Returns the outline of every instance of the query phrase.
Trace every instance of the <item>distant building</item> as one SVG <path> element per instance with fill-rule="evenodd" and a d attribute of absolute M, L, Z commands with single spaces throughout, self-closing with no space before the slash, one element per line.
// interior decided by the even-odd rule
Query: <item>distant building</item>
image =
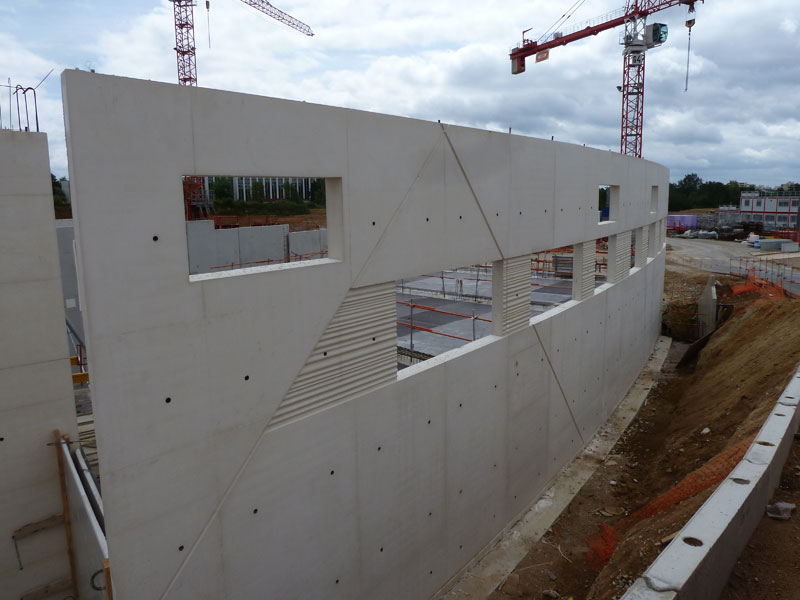
<path fill-rule="evenodd" d="M 69 180 L 65 179 L 62 179 L 58 181 L 65 195 L 67 203 L 71 203 L 71 196 L 70 191 Z"/>
<path fill-rule="evenodd" d="M 795 228 L 797 224 L 797 216 L 800 209 L 800 193 L 796 192 L 772 191 L 751 191 L 741 193 L 739 209 L 742 221 L 753 221 L 763 223 L 764 229 Z"/>
<path fill-rule="evenodd" d="M 286 199 L 286 183 L 294 188 L 303 200 L 311 200 L 313 196 L 312 185 L 321 178 L 295 177 L 240 177 L 234 176 L 230 178 L 232 182 L 233 200 L 238 201 L 247 201 L 252 199 L 252 186 L 254 182 L 260 182 L 263 187 L 264 196 L 266 201 Z M 213 200 L 213 192 L 210 184 L 217 178 L 206 176 L 204 180 L 205 195 Z"/>

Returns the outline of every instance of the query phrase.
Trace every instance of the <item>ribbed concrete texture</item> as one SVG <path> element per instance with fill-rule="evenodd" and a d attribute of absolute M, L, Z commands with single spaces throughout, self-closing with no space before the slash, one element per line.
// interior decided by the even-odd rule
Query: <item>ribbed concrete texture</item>
<path fill-rule="evenodd" d="M 588 298 L 594 293 L 595 283 L 596 245 L 594 240 L 590 240 L 573 246 L 573 300 L 582 300 Z"/>
<path fill-rule="evenodd" d="M 52 431 L 57 428 L 76 437 L 76 421 L 71 379 L 52 194 L 46 134 L 0 130 L 0 294 L 0 501 L 0 532 L 4 540 L 0 547 L 0 598 L 19 598 L 24 592 L 70 575 L 63 526 L 50 528 L 19 541 L 19 558 L 24 568 L 20 568 L 11 535 L 15 529 L 62 512 L 58 472 Z"/>
<path fill-rule="evenodd" d="M 654 163 L 567 144 L 305 103 L 68 71 L 62 76 L 73 199 L 78 208 L 78 245 L 86 300 L 95 412 L 108 542 L 116 593 L 121 598 L 424 598 L 436 592 L 520 514 L 611 414 L 646 361 L 658 335 L 664 259 L 661 251 L 618 283 L 594 289 L 594 240 L 648 226 L 666 213 L 668 169 Z M 180 179 L 183 175 L 218 173 L 237 175 L 277 172 L 326 179 L 328 258 L 190 276 Z M 504 325 L 501 331 L 395 373 L 394 282 L 457 267 L 497 262 L 503 284 L 491 307 Z M 521 316 L 521 274 L 532 253 L 576 244 L 593 257 L 589 292 L 531 321 Z M 597 188 L 601 183 L 618 186 L 619 210 L 612 223 L 596 222 Z M 658 213 L 650 213 L 651 187 L 658 187 Z"/>
<path fill-rule="evenodd" d="M 519 257 L 493 262 L 492 280 L 493 294 L 493 334 L 498 335 L 506 335 L 525 328 L 529 325 L 530 317 L 531 259 L 530 254 Z"/>

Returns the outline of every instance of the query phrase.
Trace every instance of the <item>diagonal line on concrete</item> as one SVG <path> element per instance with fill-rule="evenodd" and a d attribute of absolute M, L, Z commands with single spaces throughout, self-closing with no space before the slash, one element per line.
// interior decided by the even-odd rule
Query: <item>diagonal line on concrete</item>
<path fill-rule="evenodd" d="M 564 403 L 570 415 L 572 421 L 584 447 L 587 442 L 582 435 L 565 393 L 561 384 L 558 376 L 556 373 L 548 353 L 542 341 L 538 331 L 536 325 L 532 325 L 533 330 L 535 333 L 538 341 L 552 373 L 556 381 L 564 401 Z"/>
<path fill-rule="evenodd" d="M 473 198 L 482 216 L 486 226 L 489 231 L 493 241 L 502 259 L 506 257 L 505 256 L 501 248 L 480 202 L 478 199 L 471 182 L 468 177 L 461 161 L 446 130 L 445 125 L 440 123 L 445 139 L 446 139 L 455 159 Z"/>

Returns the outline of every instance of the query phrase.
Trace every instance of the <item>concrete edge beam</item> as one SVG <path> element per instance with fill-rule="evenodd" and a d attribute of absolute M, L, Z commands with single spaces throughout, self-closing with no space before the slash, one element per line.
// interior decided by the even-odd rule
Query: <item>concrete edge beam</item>
<path fill-rule="evenodd" d="M 778 482 L 800 421 L 800 414 L 795 400 L 800 392 L 800 367 L 777 402 L 742 460 L 679 532 L 669 545 L 627 591 L 621 600 L 664 600 L 668 598 L 699 599 L 715 598 L 719 596 L 737 560 L 758 524 Z"/>

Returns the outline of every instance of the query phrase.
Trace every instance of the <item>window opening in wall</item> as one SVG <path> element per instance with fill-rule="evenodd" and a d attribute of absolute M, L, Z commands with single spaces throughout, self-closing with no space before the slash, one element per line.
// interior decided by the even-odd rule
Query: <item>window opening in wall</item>
<path fill-rule="evenodd" d="M 492 264 L 484 264 L 451 269 L 396 281 L 398 370 L 492 334 Z"/>
<path fill-rule="evenodd" d="M 208 273 L 324 258 L 328 257 L 328 205 L 325 179 L 313 177 L 291 176 L 186 176 L 182 178 L 184 210 L 186 220 L 190 274 Z"/>
<path fill-rule="evenodd" d="M 573 295 L 573 279 L 574 251 L 572 246 L 567 246 L 533 254 L 531 260 L 531 316 L 540 315 L 572 299 Z M 606 282 L 607 266 L 607 237 L 596 241 L 595 247 L 596 251 L 593 257 L 595 288 Z"/>
<path fill-rule="evenodd" d="M 651 195 L 650 208 L 650 212 L 653 213 L 657 212 L 658 208 L 658 194 L 659 190 L 658 186 L 651 186 Z"/>
<path fill-rule="evenodd" d="M 618 185 L 598 185 L 598 222 L 616 221 L 618 217 L 620 189 Z"/>

